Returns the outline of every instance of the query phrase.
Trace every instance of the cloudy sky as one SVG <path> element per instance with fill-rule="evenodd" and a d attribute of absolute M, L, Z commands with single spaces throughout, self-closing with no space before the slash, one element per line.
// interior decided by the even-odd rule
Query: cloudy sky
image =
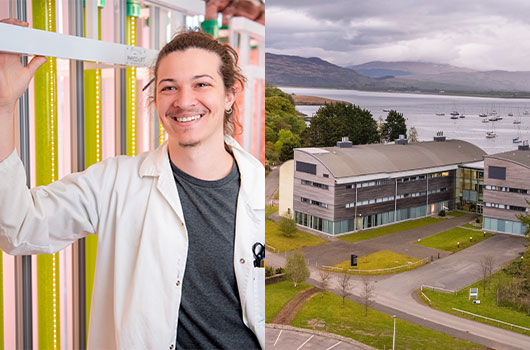
<path fill-rule="evenodd" d="M 526 0 L 267 0 L 266 35 L 267 52 L 308 57 L 316 56 L 342 66 L 358 64 L 376 60 L 385 61 L 415 61 L 443 63 L 480 70 L 530 70 L 530 1 Z"/>

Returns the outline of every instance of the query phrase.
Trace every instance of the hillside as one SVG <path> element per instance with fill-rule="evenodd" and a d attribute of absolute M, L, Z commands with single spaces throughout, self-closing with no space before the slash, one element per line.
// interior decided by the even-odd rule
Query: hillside
<path fill-rule="evenodd" d="M 266 81 L 276 86 L 290 86 L 320 88 L 351 89 L 373 91 L 392 91 L 401 92 L 459 94 L 483 96 L 516 97 L 530 97 L 530 72 L 487 71 L 483 72 L 441 64 L 414 62 L 371 62 L 361 65 L 357 65 L 358 69 L 370 71 L 375 78 L 365 76 L 351 69 L 337 66 L 319 58 L 307 58 L 266 53 Z"/>

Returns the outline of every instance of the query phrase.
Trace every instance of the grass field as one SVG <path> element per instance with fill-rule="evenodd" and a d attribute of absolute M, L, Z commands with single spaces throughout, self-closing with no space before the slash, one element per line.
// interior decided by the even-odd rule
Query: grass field
<path fill-rule="evenodd" d="M 451 309 L 455 308 L 510 323 L 525 327 L 530 329 L 530 317 L 526 313 L 517 311 L 506 307 L 500 307 L 496 305 L 495 285 L 505 283 L 510 277 L 501 270 L 493 275 L 488 288 L 486 288 L 486 293 L 484 296 L 482 281 L 480 281 L 459 291 L 456 296 L 452 294 L 447 294 L 424 289 L 424 293 L 431 299 L 432 303 L 430 306 L 436 309 L 459 316 L 472 319 L 476 321 L 508 329 L 512 327 L 478 318 L 473 318 Z M 474 304 L 469 299 L 469 288 L 478 287 L 480 304 Z M 530 332 L 513 328 L 512 330 L 530 336 Z"/>
<path fill-rule="evenodd" d="M 465 212 L 454 210 L 446 213 L 447 216 L 460 217 L 465 216 L 470 214 L 472 213 Z"/>
<path fill-rule="evenodd" d="M 265 288 L 266 297 L 265 302 L 265 310 L 266 322 L 270 323 L 272 320 L 286 304 L 300 292 L 311 287 L 312 286 L 304 282 L 298 284 L 297 288 L 294 289 L 293 282 L 289 281 L 280 282 L 268 285 Z"/>
<path fill-rule="evenodd" d="M 421 245 L 451 252 L 456 252 L 471 246 L 487 238 L 491 237 L 491 233 L 486 233 L 485 238 L 482 231 L 476 231 L 458 227 L 457 227 L 441 233 L 424 239 L 414 243 Z M 470 241 L 469 237 L 472 237 L 472 241 Z M 459 247 L 457 246 L 459 241 Z"/>
<path fill-rule="evenodd" d="M 461 226 L 472 229 L 481 230 L 482 230 L 482 227 L 481 226 L 477 226 L 467 223 L 462 225 Z"/>
<path fill-rule="evenodd" d="M 393 324 L 392 316 L 372 309 L 368 310 L 368 315 L 364 317 L 364 305 L 347 300 L 344 309 L 342 305 L 341 297 L 327 292 L 315 296 L 306 303 L 300 310 L 291 324 L 297 327 L 321 330 L 351 338 L 379 349 L 392 349 Z M 431 330 L 413 324 L 397 318 L 396 323 L 396 349 L 426 349 L 433 350 L 484 349 L 484 347 Z M 314 324 L 323 324 L 325 327 L 315 327 Z"/>
<path fill-rule="evenodd" d="M 271 220 L 267 219 L 265 223 L 265 227 L 266 241 L 267 245 L 271 246 L 277 249 L 275 252 L 281 252 L 295 250 L 304 247 L 318 245 L 327 242 L 327 241 L 317 236 L 298 230 L 290 237 L 278 233 L 278 223 Z M 278 206 L 266 206 L 266 217 L 268 218 L 269 215 L 278 211 Z"/>
<path fill-rule="evenodd" d="M 277 252 L 282 252 L 294 250 L 304 247 L 318 245 L 327 242 L 327 241 L 317 236 L 298 230 L 290 237 L 278 233 L 278 223 L 270 220 L 266 220 L 265 227 L 266 241 L 267 245 L 271 246 L 279 250 L 274 251 Z"/>
<path fill-rule="evenodd" d="M 278 211 L 278 206 L 271 206 L 267 205 L 265 208 L 266 218 L 270 217 L 268 216 Z"/>
<path fill-rule="evenodd" d="M 412 269 L 408 267 L 409 263 L 415 263 L 421 261 L 417 259 L 390 251 L 380 251 L 363 257 L 358 258 L 358 270 L 361 271 L 366 270 L 387 269 L 405 265 L 405 267 L 388 271 L 377 271 L 371 272 L 368 274 L 383 274 L 403 272 Z M 351 269 L 349 260 L 333 266 L 345 269 Z M 424 264 L 417 264 L 412 267 L 416 268 Z M 353 274 L 359 274 L 355 272 L 349 272 Z"/>
<path fill-rule="evenodd" d="M 402 222 L 370 230 L 366 230 L 351 234 L 338 237 L 341 239 L 350 242 L 356 242 L 373 238 L 403 231 L 422 227 L 434 224 L 445 219 L 430 217 L 426 217 L 420 219 Z"/>

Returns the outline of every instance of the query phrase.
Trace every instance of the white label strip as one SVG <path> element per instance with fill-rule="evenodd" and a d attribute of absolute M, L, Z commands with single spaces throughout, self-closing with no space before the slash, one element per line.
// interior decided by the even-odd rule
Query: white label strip
<path fill-rule="evenodd" d="M 158 52 L 154 50 L 114 43 L 45 31 L 2 23 L 0 23 L 0 51 L 31 55 L 38 55 L 69 59 L 106 63 L 120 65 L 143 66 L 151 67 L 155 63 Z"/>

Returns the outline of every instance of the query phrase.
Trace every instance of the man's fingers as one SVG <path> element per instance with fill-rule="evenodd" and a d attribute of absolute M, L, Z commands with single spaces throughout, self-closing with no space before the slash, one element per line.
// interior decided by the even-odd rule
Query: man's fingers
<path fill-rule="evenodd" d="M 14 18 L 7 18 L 5 19 L 0 19 L 0 23 L 3 23 L 16 25 L 26 27 L 29 25 L 27 22 Z"/>
<path fill-rule="evenodd" d="M 37 69 L 48 60 L 43 56 L 36 56 L 32 58 L 27 67 L 30 71 L 32 75 L 34 75 Z"/>

